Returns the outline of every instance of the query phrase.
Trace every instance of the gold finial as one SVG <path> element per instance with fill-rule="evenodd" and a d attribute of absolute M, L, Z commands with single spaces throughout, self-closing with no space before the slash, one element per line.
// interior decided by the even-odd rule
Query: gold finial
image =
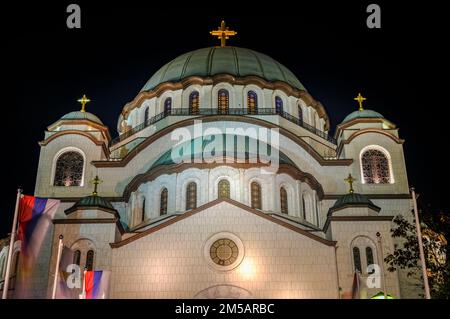
<path fill-rule="evenodd" d="M 94 179 L 90 182 L 94 184 L 94 190 L 92 194 L 93 196 L 97 196 L 98 194 L 97 190 L 98 184 L 102 183 L 103 181 L 99 179 L 98 175 L 96 175 Z"/>
<path fill-rule="evenodd" d="M 78 99 L 77 101 L 81 103 L 82 109 L 81 107 L 81 112 L 85 112 L 85 106 L 89 101 L 90 103 L 90 99 L 87 98 L 85 94 L 84 94 L 82 98 Z"/>
<path fill-rule="evenodd" d="M 347 178 L 346 177 L 345 181 L 348 182 L 350 187 L 349 192 L 350 194 L 354 193 L 353 184 L 353 183 L 355 180 L 350 173 Z"/>
<path fill-rule="evenodd" d="M 366 98 L 365 98 L 360 94 L 362 93 L 358 93 L 358 96 L 355 98 L 353 99 L 359 103 L 359 111 L 363 111 L 364 110 L 362 104 L 364 100 L 365 102 Z"/>
<path fill-rule="evenodd" d="M 214 36 L 217 36 L 221 41 L 221 47 L 225 47 L 226 41 L 226 39 L 229 39 L 229 36 L 233 36 L 237 34 L 237 32 L 230 30 L 226 27 L 225 22 L 226 21 L 222 20 L 220 28 L 217 30 L 210 31 L 210 34 Z"/>

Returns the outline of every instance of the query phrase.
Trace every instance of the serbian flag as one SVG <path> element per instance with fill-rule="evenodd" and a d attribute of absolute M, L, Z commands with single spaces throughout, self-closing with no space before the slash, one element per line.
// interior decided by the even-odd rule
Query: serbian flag
<path fill-rule="evenodd" d="M 111 271 L 86 271 L 84 276 L 85 292 L 85 299 L 106 299 L 109 289 L 109 282 Z"/>
<path fill-rule="evenodd" d="M 59 200 L 36 197 L 27 195 L 23 195 L 20 200 L 19 207 L 19 222 L 18 239 L 21 240 L 21 252 L 25 258 L 23 266 L 29 269 L 35 263 L 48 229 L 55 214 L 59 206 L 60 202 Z"/>

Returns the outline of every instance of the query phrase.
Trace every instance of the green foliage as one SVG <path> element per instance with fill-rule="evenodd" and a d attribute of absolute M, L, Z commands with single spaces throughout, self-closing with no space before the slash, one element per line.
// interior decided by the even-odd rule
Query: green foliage
<path fill-rule="evenodd" d="M 433 298 L 439 298 L 448 299 L 450 296 L 450 258 L 446 238 L 450 238 L 450 219 L 444 213 L 436 214 L 429 214 L 420 212 L 420 217 L 423 222 L 422 227 L 422 237 L 427 266 L 427 271 L 431 294 Z M 416 233 L 415 220 L 411 223 L 401 215 L 397 215 L 393 221 L 395 226 L 391 231 L 393 237 L 402 239 L 401 244 L 395 246 L 394 252 L 386 257 L 385 261 L 388 265 L 388 270 L 392 272 L 398 269 L 408 269 L 408 277 L 415 273 L 421 273 L 419 254 L 419 247 Z"/>

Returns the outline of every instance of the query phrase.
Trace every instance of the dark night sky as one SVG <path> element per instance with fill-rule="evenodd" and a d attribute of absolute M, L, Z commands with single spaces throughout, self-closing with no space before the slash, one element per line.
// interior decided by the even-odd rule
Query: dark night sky
<path fill-rule="evenodd" d="M 382 29 L 372 30 L 366 28 L 366 6 L 372 2 L 358 1 L 321 2 L 317 1 L 273 2 L 273 8 L 263 9 L 262 1 L 251 4 L 221 2 L 227 9 L 214 8 L 218 1 L 179 6 L 168 0 L 166 6 L 153 7 L 151 1 L 143 2 L 123 1 L 119 3 L 96 1 L 96 6 L 87 1 L 71 1 L 80 4 L 82 13 L 82 30 L 68 30 L 65 24 L 67 3 L 62 2 L 44 7 L 40 3 L 20 4 L 12 8 L 3 8 L 2 17 L 3 85 L 2 96 L 3 124 L 3 194 L 0 206 L 0 238 L 10 231 L 16 188 L 22 185 L 26 194 L 33 194 L 38 161 L 39 149 L 37 142 L 43 139 L 46 127 L 68 112 L 79 109 L 77 99 L 85 92 L 92 100 L 87 109 L 101 118 L 109 127 L 113 137 L 117 135 L 115 130 L 118 116 L 124 104 L 133 99 L 145 83 L 158 68 L 179 55 L 188 51 L 218 44 L 208 33 L 224 20 L 239 33 L 229 44 L 249 48 L 267 54 L 282 63 L 294 72 L 313 97 L 322 102 L 330 116 L 333 129 L 348 114 L 357 109 L 353 98 L 360 90 L 368 99 L 365 107 L 380 112 L 400 128 L 400 137 L 406 140 L 404 146 L 410 183 L 422 194 L 423 202 L 436 210 L 441 209 L 448 211 L 449 205 L 444 199 L 443 176 L 447 136 L 443 102 L 436 98 L 440 70 L 444 67 L 438 60 L 445 56 L 441 46 L 449 39 L 439 38 L 444 32 L 444 19 L 438 15 L 445 11 L 437 5 L 416 6 L 408 2 L 397 2 L 396 8 L 381 1 L 374 1 L 382 7 Z"/>

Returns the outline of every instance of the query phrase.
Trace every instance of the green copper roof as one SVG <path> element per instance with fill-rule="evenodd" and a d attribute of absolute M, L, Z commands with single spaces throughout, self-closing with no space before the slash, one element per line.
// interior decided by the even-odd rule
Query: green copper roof
<path fill-rule="evenodd" d="M 63 120 L 89 120 L 96 123 L 103 125 L 102 121 L 96 116 L 93 114 L 88 112 L 74 111 L 65 115 L 60 119 Z"/>
<path fill-rule="evenodd" d="M 245 153 L 248 153 L 248 159 L 256 158 L 258 152 L 254 150 L 254 146 L 250 151 L 250 145 L 258 145 L 257 141 L 248 137 L 246 138 L 246 142 L 244 143 L 242 138 L 232 140 L 236 136 L 223 134 L 196 138 L 178 145 L 172 149 L 170 149 L 160 156 L 151 167 L 150 169 L 163 165 L 170 165 L 175 163 L 172 157 L 177 156 L 180 161 L 188 161 L 191 159 L 198 158 L 200 159 L 203 153 L 203 159 L 211 154 L 213 146 L 216 146 L 214 150 L 214 154 L 223 154 L 224 150 L 227 150 L 227 146 L 234 145 L 234 157 L 243 158 Z M 287 164 L 296 167 L 290 158 L 280 151 L 279 154 L 279 164 Z M 271 153 L 270 145 L 268 146 L 270 151 L 266 151 L 268 147 L 263 142 L 259 142 L 259 146 L 262 154 Z M 219 140 L 215 140 L 221 137 L 223 142 L 219 144 Z M 195 152 L 199 148 L 201 142 L 201 152 Z M 214 145 L 208 145 L 216 141 Z"/>
<path fill-rule="evenodd" d="M 378 211 L 381 209 L 373 203 L 369 198 L 368 196 L 362 194 L 354 193 L 350 193 L 340 197 L 330 209 L 330 211 L 334 211 L 344 207 L 347 206 L 355 205 L 356 206 L 360 206 L 365 205 Z"/>
<path fill-rule="evenodd" d="M 64 212 L 69 213 L 79 209 L 105 209 L 111 211 L 116 211 L 116 210 L 109 201 L 100 196 L 95 195 L 92 195 L 84 197 L 82 199 L 77 202 L 71 207 Z"/>
<path fill-rule="evenodd" d="M 357 118 L 384 118 L 384 116 L 377 112 L 372 110 L 365 110 L 359 111 L 359 110 L 351 113 L 341 122 L 344 123 L 345 123 Z"/>
<path fill-rule="evenodd" d="M 235 76 L 247 76 L 252 75 L 261 77 L 271 82 L 276 81 L 283 81 L 298 89 L 306 90 L 294 74 L 281 64 L 268 56 L 249 49 L 228 46 L 226 47 L 210 47 L 197 50 L 186 53 L 176 58 L 162 67 L 150 78 L 141 91 L 146 91 L 151 90 L 160 84 L 166 82 L 176 82 L 191 76 L 197 76 L 206 77 L 218 74 L 229 74 Z"/>

